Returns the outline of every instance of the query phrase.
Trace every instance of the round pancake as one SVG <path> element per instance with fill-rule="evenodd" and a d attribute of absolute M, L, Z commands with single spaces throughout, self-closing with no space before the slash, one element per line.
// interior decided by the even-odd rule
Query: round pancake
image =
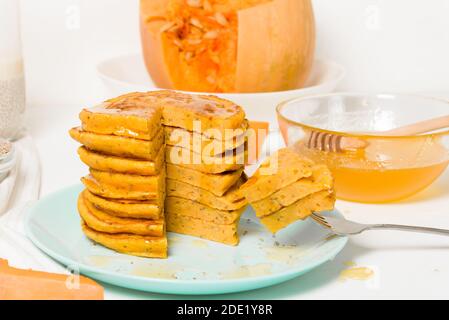
<path fill-rule="evenodd" d="M 163 108 L 163 121 L 165 126 L 178 127 L 190 131 L 205 133 L 211 129 L 211 135 L 218 131 L 222 137 L 227 129 L 234 129 L 241 128 L 245 121 L 245 112 L 241 107 L 230 101 L 215 96 L 197 95 L 193 95 L 172 91 L 161 91 L 151 93 Z M 200 128 L 196 127 L 200 122 Z"/>
<path fill-rule="evenodd" d="M 167 177 L 171 179 L 180 181 L 194 186 L 199 188 L 208 190 L 215 195 L 219 197 L 223 196 L 233 185 L 239 181 L 243 173 L 243 168 L 236 171 L 231 171 L 220 174 L 208 174 L 185 167 L 171 164 L 167 164 L 166 168 L 167 170 Z"/>
<path fill-rule="evenodd" d="M 239 135 L 228 138 L 222 140 L 212 139 L 203 135 L 179 128 L 170 127 L 166 126 L 164 129 L 165 133 L 165 143 L 171 146 L 175 146 L 191 150 L 197 153 L 213 156 L 220 155 L 230 150 L 234 150 L 244 145 L 251 131 L 246 132 L 246 130 L 241 130 Z"/>
<path fill-rule="evenodd" d="M 244 175 L 243 177 L 221 197 L 218 197 L 208 190 L 193 186 L 184 182 L 178 180 L 168 179 L 166 180 L 167 186 L 166 190 L 167 194 L 167 197 L 175 197 L 189 199 L 215 209 L 229 211 L 238 210 L 244 207 L 248 204 L 246 200 L 239 192 L 239 188 L 246 180 Z"/>
<path fill-rule="evenodd" d="M 82 230 L 85 235 L 93 241 L 118 252 L 130 255 L 151 258 L 167 258 L 167 251 L 168 243 L 166 237 L 154 237 L 125 234 L 110 234 L 96 231 L 90 228 L 82 221 Z"/>
<path fill-rule="evenodd" d="M 171 232 L 183 234 L 201 238 L 221 243 L 228 245 L 237 246 L 239 242 L 238 231 L 238 223 L 227 225 L 222 225 L 178 214 L 169 212 L 167 214 L 167 230 Z"/>
<path fill-rule="evenodd" d="M 161 193 L 165 192 L 165 171 L 162 171 L 159 175 L 155 176 L 148 176 L 134 175 L 110 172 L 103 171 L 99 171 L 94 169 L 90 169 L 90 173 L 93 178 L 101 185 L 106 185 L 131 192 L 140 192 L 157 193 Z"/>
<path fill-rule="evenodd" d="M 215 209 L 194 201 L 177 197 L 167 197 L 165 201 L 165 209 L 168 216 L 168 212 L 190 217 L 203 221 L 219 225 L 228 225 L 238 223 L 239 220 L 245 209 L 245 207 L 232 211 L 221 210 Z"/>
<path fill-rule="evenodd" d="M 100 232 L 104 232 L 113 234 L 126 233 L 147 236 L 162 237 L 164 234 L 164 220 L 148 220 L 124 218 L 119 218 L 108 214 L 98 209 L 84 198 L 83 194 L 80 194 L 78 201 L 78 210 L 81 217 L 90 228 Z"/>
<path fill-rule="evenodd" d="M 161 127 L 162 108 L 153 105 L 154 99 L 147 93 L 129 93 L 107 101 L 93 108 L 83 110 L 80 114 L 80 118 L 84 130 L 100 134 L 116 135 L 146 140 L 151 140 L 157 133 Z"/>
<path fill-rule="evenodd" d="M 143 140 L 111 135 L 104 135 L 88 132 L 78 128 L 74 128 L 69 131 L 72 138 L 85 146 L 89 149 L 103 153 L 121 157 L 143 159 L 153 161 L 158 155 L 160 150 L 164 145 L 164 131 L 161 129 L 157 135 L 150 141 Z"/>
<path fill-rule="evenodd" d="M 155 201 L 142 201 L 122 200 L 118 200 L 106 199 L 93 194 L 85 189 L 84 194 L 85 199 L 96 207 L 108 213 L 117 217 L 125 218 L 148 219 L 159 219 L 163 216 L 162 212 L 163 208 L 163 204 L 159 202 Z"/>
<path fill-rule="evenodd" d="M 81 180 L 85 187 L 92 193 L 98 196 L 105 198 L 113 199 L 140 200 L 150 200 L 161 201 L 164 197 L 164 193 L 148 191 L 132 191 L 115 187 L 110 185 L 105 184 L 101 184 L 97 181 L 91 176 L 82 177 Z"/>
<path fill-rule="evenodd" d="M 233 149 L 230 154 L 225 154 L 217 156 L 212 156 L 204 154 L 197 154 L 191 150 L 176 146 L 166 145 L 166 154 L 165 158 L 167 163 L 182 166 L 197 171 L 209 174 L 216 174 L 238 170 L 244 168 L 246 160 L 248 154 L 246 150 L 235 155 Z"/>
<path fill-rule="evenodd" d="M 140 160 L 107 155 L 102 154 L 88 149 L 83 146 L 78 149 L 78 153 L 82 161 L 89 167 L 97 170 L 142 175 L 156 175 L 160 173 L 162 168 L 164 167 L 165 153 L 163 147 L 154 161 Z"/>

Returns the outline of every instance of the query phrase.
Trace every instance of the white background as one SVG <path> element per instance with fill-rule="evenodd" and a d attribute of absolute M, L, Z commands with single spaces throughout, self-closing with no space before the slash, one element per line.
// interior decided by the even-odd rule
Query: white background
<path fill-rule="evenodd" d="M 317 56 L 330 58 L 344 65 L 348 71 L 348 75 L 341 88 L 351 90 L 404 91 L 441 93 L 449 91 L 449 0 L 313 0 L 316 13 L 318 36 Z M 21 0 L 22 4 L 24 53 L 26 61 L 29 90 L 29 100 L 31 104 L 48 103 L 58 105 L 62 103 L 81 104 L 90 102 L 100 98 L 101 87 L 95 73 L 95 65 L 102 59 L 140 51 L 138 24 L 138 0 Z"/>
<path fill-rule="evenodd" d="M 81 107 L 89 105 L 103 98 L 103 88 L 95 73 L 95 65 L 103 59 L 140 50 L 138 27 L 138 0 L 22 0 L 22 15 L 24 50 L 28 88 L 28 129 L 35 139 L 41 155 L 43 175 L 42 190 L 44 195 L 75 183 L 87 171 L 76 156 L 76 144 L 68 138 L 67 129 L 78 124 L 77 115 Z M 449 0 L 314 0 L 318 31 L 317 56 L 330 58 L 347 67 L 348 75 L 340 89 L 449 93 Z M 276 287 L 230 296 L 237 299 L 254 298 L 445 298 L 449 298 L 449 239 L 433 236 L 385 232 L 373 232 L 352 238 L 348 245 L 337 259 L 305 276 Z M 428 190 L 402 203 L 390 205 L 362 205 L 339 202 L 337 207 L 349 218 L 364 222 L 415 224 L 449 228 L 448 209 L 449 174 L 447 174 Z M 337 278 L 346 261 L 355 261 L 359 265 L 374 268 L 377 282 L 372 284 L 356 281 L 340 282 Z M 107 286 L 107 298 L 163 298 L 167 296 L 148 294 Z"/>

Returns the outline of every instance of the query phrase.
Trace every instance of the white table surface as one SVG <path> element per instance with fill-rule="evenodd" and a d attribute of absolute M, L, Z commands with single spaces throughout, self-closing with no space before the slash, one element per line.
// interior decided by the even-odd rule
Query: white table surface
<path fill-rule="evenodd" d="M 375 231 L 351 238 L 347 246 L 337 258 L 304 276 L 280 285 L 250 292 L 204 298 L 233 299 L 399 299 L 449 298 L 449 238 L 428 235 L 383 231 Z M 42 196 L 78 182 L 80 177 L 86 173 L 86 169 L 76 155 L 77 144 L 70 139 L 67 132 L 69 128 L 79 125 L 78 116 L 81 106 L 49 106 L 40 105 L 28 107 L 28 128 L 37 145 L 42 160 Z M 362 222 L 415 224 L 449 229 L 449 171 L 432 186 L 412 199 L 393 205 L 366 205 L 343 202 L 338 202 L 337 206 L 347 218 Z M 187 297 L 161 295 L 138 292 L 105 285 L 107 299 L 176 299 Z M 373 281 L 349 281 L 343 282 L 338 279 L 340 272 L 346 268 L 346 262 L 355 262 L 358 266 L 372 268 L 376 273 Z"/>

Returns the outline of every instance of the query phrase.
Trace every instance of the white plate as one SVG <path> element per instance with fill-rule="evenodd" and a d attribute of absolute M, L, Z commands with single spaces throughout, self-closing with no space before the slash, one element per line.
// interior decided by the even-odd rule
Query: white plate
<path fill-rule="evenodd" d="M 334 258 L 343 248 L 347 242 L 347 237 L 333 236 L 330 231 L 321 227 L 311 220 L 297 222 L 273 236 L 262 227 L 252 210 L 248 208 L 240 223 L 239 232 L 241 241 L 239 246 L 233 247 L 191 237 L 169 233 L 169 259 L 149 259 L 134 257 L 114 252 L 99 245 L 95 245 L 83 235 L 76 206 L 78 194 L 83 190 L 83 186 L 77 185 L 45 197 L 31 207 L 25 220 L 26 233 L 36 246 L 54 259 L 76 271 L 98 280 L 127 288 L 160 293 L 197 295 L 239 292 L 261 288 L 281 283 L 299 276 Z"/>
<path fill-rule="evenodd" d="M 345 71 L 343 67 L 331 61 L 321 60 L 316 60 L 313 67 L 312 73 L 305 87 L 300 89 L 285 91 L 262 93 L 224 94 L 215 94 L 221 97 L 232 101 L 244 107 L 249 119 L 270 122 L 272 126 L 277 127 L 275 112 L 275 108 L 280 102 L 301 96 L 328 93 L 334 91 L 345 75 Z M 99 75 L 108 89 L 108 95 L 112 96 L 116 96 L 130 92 L 139 91 L 147 91 L 157 89 L 148 74 L 141 54 L 132 54 L 108 59 L 98 64 L 97 69 Z"/>

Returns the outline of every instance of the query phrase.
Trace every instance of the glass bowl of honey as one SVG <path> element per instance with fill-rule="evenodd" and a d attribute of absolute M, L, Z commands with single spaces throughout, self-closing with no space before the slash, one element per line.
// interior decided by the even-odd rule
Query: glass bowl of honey
<path fill-rule="evenodd" d="M 433 183 L 445 170 L 449 163 L 449 127 L 440 124 L 449 118 L 449 100 L 414 95 L 396 94 L 337 93 L 323 95 L 302 97 L 281 103 L 277 108 L 278 121 L 282 135 L 287 145 L 295 149 L 298 153 L 319 163 L 326 164 L 334 174 L 337 197 L 343 200 L 368 203 L 382 203 L 402 200 L 421 191 Z M 441 125 L 435 127 L 435 122 Z"/>

